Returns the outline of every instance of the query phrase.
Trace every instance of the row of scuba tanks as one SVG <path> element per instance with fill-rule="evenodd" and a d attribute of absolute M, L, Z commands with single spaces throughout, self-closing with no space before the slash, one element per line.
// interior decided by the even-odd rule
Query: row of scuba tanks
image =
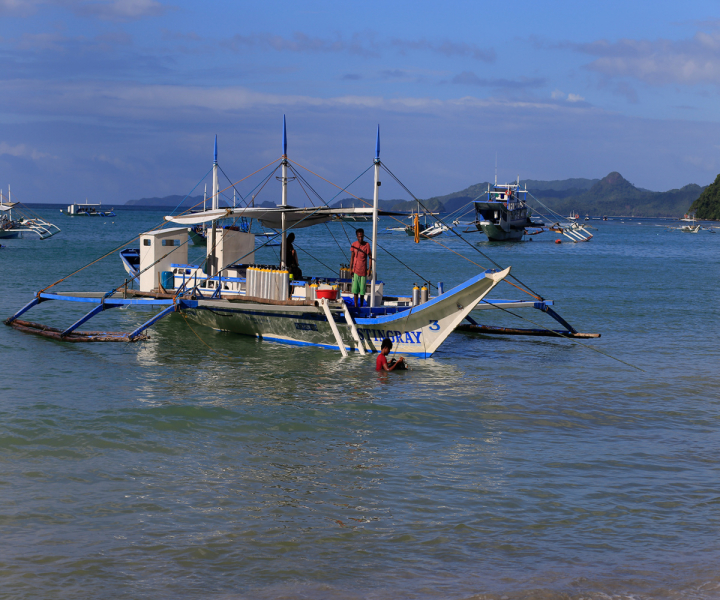
<path fill-rule="evenodd" d="M 270 265 L 255 265 L 247 267 L 246 275 L 246 296 L 275 300 L 287 300 L 289 296 L 290 284 L 290 276 L 288 270 Z"/>

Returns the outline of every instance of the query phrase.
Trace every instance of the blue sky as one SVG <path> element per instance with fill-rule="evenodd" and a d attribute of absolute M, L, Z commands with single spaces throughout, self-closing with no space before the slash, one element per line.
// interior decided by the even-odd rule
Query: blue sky
<path fill-rule="evenodd" d="M 420 198 L 447 193 L 493 177 L 496 152 L 499 178 L 554 179 L 603 176 L 616 169 L 637 186 L 658 190 L 711 182 L 720 170 L 720 115 L 716 106 L 720 81 L 720 5 L 716 2 L 443 2 L 241 2 L 219 1 L 209 3 L 157 0 L 0 0 L 0 188 L 10 183 L 17 198 L 29 202 L 97 200 L 118 204 L 128 199 L 189 192 L 211 165 L 213 135 L 218 133 L 221 166 L 235 180 L 279 157 L 282 114 L 287 114 L 291 157 L 333 181 L 346 184 L 372 162 L 376 124 L 381 125 L 384 161 Z M 383 188 L 384 195 L 400 197 L 393 189 Z"/>

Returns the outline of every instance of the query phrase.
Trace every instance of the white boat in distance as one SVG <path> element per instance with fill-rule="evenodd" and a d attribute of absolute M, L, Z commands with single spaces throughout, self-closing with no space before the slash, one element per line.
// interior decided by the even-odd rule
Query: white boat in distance
<path fill-rule="evenodd" d="M 24 233 L 32 233 L 36 235 L 41 239 L 46 239 L 53 236 L 61 230 L 58 227 L 48 222 L 36 215 L 32 215 L 26 214 L 19 202 L 12 202 L 11 195 L 10 186 L 8 186 L 8 199 L 6 202 L 3 196 L 2 190 L 0 190 L 0 239 L 15 239 L 22 238 Z M 13 216 L 14 209 L 19 216 Z"/>

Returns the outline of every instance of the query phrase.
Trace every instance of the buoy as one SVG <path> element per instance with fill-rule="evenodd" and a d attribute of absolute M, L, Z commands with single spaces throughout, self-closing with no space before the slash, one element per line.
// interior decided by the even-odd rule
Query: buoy
<path fill-rule="evenodd" d="M 558 239 L 556 239 L 555 242 L 557 244 L 561 244 L 562 242 L 562 240 Z"/>

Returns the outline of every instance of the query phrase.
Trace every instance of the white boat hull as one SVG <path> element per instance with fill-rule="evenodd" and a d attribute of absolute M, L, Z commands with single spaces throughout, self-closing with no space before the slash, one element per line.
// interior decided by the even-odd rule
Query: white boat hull
<path fill-rule="evenodd" d="M 430 357 L 470 312 L 509 272 L 509 268 L 499 272 L 486 272 L 475 277 L 424 304 L 397 313 L 355 320 L 357 334 L 364 349 L 371 352 L 378 352 L 383 339 L 388 336 L 393 343 L 393 353 L 424 358 Z M 340 350 L 339 344 L 322 306 L 293 306 L 271 305 L 246 302 L 245 301 L 209 300 L 198 300 L 196 305 L 183 310 L 191 321 L 219 330 L 258 337 L 266 340 L 295 345 L 319 347 Z M 346 320 L 341 302 L 331 303 L 331 313 L 343 346 L 350 351 L 360 350 L 350 326 Z"/>

